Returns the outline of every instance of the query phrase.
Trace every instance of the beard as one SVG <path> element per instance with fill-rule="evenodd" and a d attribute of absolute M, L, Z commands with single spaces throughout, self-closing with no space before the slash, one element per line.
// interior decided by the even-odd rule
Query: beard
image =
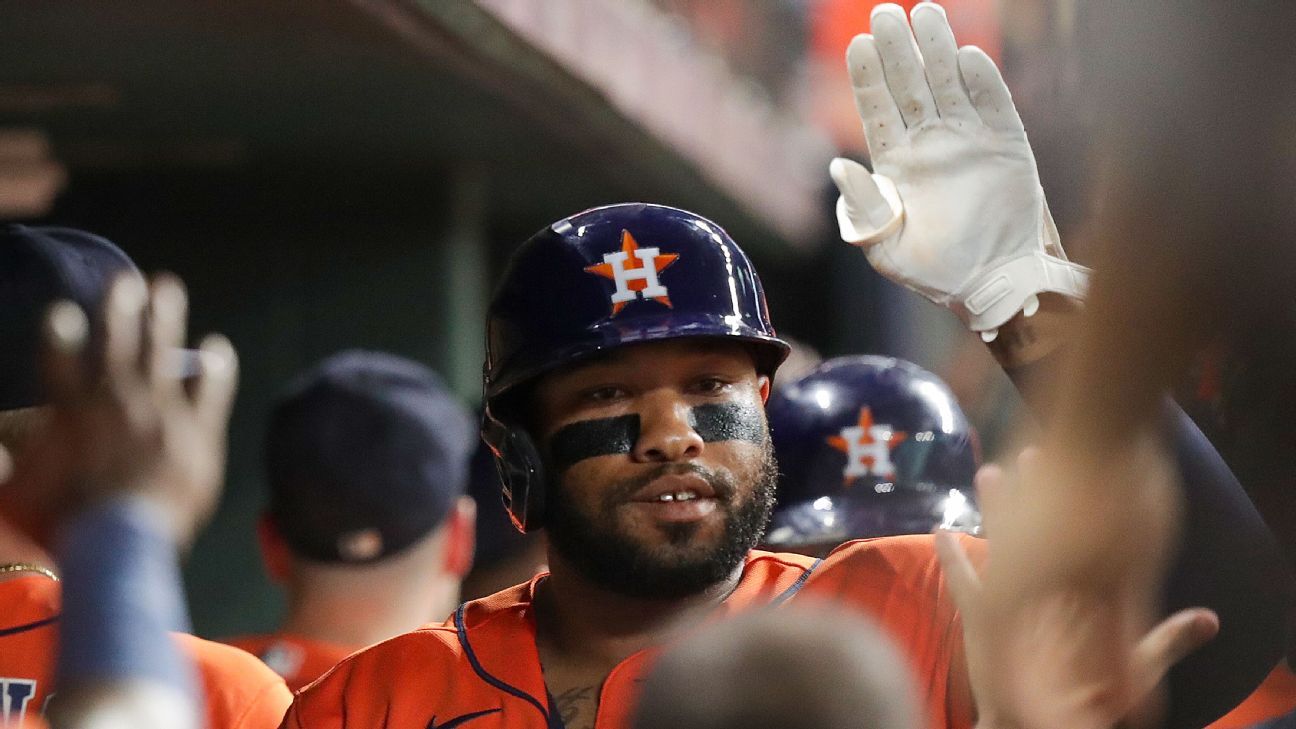
<path fill-rule="evenodd" d="M 769 437 L 761 444 L 760 463 L 750 495 L 745 500 L 737 500 L 739 490 L 732 477 L 694 464 L 664 464 L 636 478 L 616 484 L 603 499 L 597 515 L 582 513 L 564 491 L 561 476 L 550 484 L 552 497 L 547 501 L 546 520 L 549 540 L 559 554 L 587 579 L 605 589 L 632 598 L 675 599 L 696 595 L 728 578 L 760 540 L 773 509 L 778 470 Z M 657 478 L 672 474 L 692 474 L 706 480 L 715 491 L 719 510 L 724 516 L 722 532 L 713 543 L 695 543 L 698 523 L 670 523 L 657 526 L 666 536 L 666 545 L 649 545 L 617 528 L 617 509 L 636 491 Z"/>

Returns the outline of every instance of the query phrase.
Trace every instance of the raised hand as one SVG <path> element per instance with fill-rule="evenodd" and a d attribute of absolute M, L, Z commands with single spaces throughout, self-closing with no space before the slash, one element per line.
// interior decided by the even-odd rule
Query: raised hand
<path fill-rule="evenodd" d="M 159 508 L 177 545 L 186 546 L 214 509 L 224 477 L 227 424 L 237 378 L 237 359 L 229 342 L 218 334 L 205 338 L 197 354 L 201 371 L 186 385 L 177 366 L 186 331 L 187 297 L 180 280 L 171 275 L 160 275 L 147 288 L 137 277 L 125 276 L 114 283 L 105 304 L 102 350 L 87 354 L 89 328 L 85 315 L 76 305 L 63 301 L 52 306 L 46 322 L 46 367 L 53 403 L 12 463 L 0 457 L 0 471 L 10 471 L 1 489 L 6 519 L 47 546 L 58 522 L 100 501 L 121 496 L 142 496 Z M 102 372 L 91 366 L 90 362 L 102 362 Z"/>
<path fill-rule="evenodd" d="M 1219 627 L 1215 613 L 1203 608 L 1184 609 L 1159 622 L 1154 619 L 1162 569 L 1167 556 L 1174 519 L 1171 474 L 1154 449 L 1140 448 L 1138 454 L 1104 474 L 1094 473 L 1089 477 L 1139 478 L 1147 484 L 1147 503 L 1111 505 L 1109 509 L 1085 509 L 1083 499 L 1052 498 L 1040 479 L 1066 479 L 1065 470 L 1048 466 L 1032 450 L 1022 454 L 1019 478 L 1011 478 L 997 466 L 984 466 L 977 476 L 977 492 L 990 543 L 989 560 L 979 575 L 951 532 L 937 533 L 937 548 L 947 584 L 962 615 L 965 652 L 978 714 L 978 729 L 1108 729 L 1117 725 L 1154 726 L 1160 706 L 1159 684 L 1173 665 L 1214 637 Z M 1111 524 L 1095 523 L 1119 511 L 1131 516 Z M 1124 536 L 1111 539 L 1114 529 L 1126 529 Z"/>
<path fill-rule="evenodd" d="M 925 1 L 913 8 L 911 29 L 903 10 L 895 4 L 878 5 L 872 13 L 871 34 L 858 35 L 849 46 L 847 62 L 875 173 L 852 161 L 839 158 L 830 163 L 830 174 L 841 192 L 836 211 L 843 240 L 863 247 L 871 264 L 885 276 L 956 312 L 969 326 L 990 341 L 999 327 L 1021 311 L 1032 314 L 1040 292 L 1054 292 L 1082 299 L 1088 271 L 1066 259 L 1045 200 L 1033 154 L 1007 86 L 991 59 L 977 47 L 958 48 L 942 7 Z"/>

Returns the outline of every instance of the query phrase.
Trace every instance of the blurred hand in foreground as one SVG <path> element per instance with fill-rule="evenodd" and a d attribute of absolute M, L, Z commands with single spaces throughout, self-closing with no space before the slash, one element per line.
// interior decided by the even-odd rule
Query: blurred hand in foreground
<path fill-rule="evenodd" d="M 978 711 L 978 729 L 1105 729 L 1116 726 L 1155 726 L 1162 705 L 1159 684 L 1171 666 L 1213 638 L 1220 628 L 1215 613 L 1203 608 L 1188 608 L 1157 622 L 1160 587 L 1178 522 L 1178 496 L 1173 468 L 1152 438 L 1144 438 L 1099 467 L 1082 468 L 1076 459 L 1046 459 L 1046 454 L 1030 448 L 1020 456 L 1018 473 L 1011 476 L 994 464 L 983 467 L 977 477 L 978 496 L 990 545 L 988 564 L 979 576 L 951 532 L 937 533 L 937 548 L 949 587 L 962 614 L 969 672 Z M 1125 503 L 1105 503 L 1085 487 L 1096 479 L 1124 479 L 1135 498 Z"/>
<path fill-rule="evenodd" d="M 47 548 L 58 523 L 103 500 L 122 497 L 146 497 L 166 514 L 168 531 L 178 546 L 185 549 L 213 511 L 223 482 L 226 456 L 226 430 L 237 379 L 237 359 L 231 344 L 221 335 L 207 336 L 198 350 L 199 371 L 186 383 L 177 367 L 186 335 L 187 295 L 179 278 L 165 274 L 155 277 L 147 288 L 139 279 L 125 275 L 115 282 L 105 302 L 103 340 L 98 351 L 89 352 L 89 326 L 84 312 L 70 301 L 53 304 L 45 322 L 45 364 L 52 401 L 41 422 L 15 457 L 0 456 L 0 491 L 7 520 Z M 102 361 L 102 372 L 88 365 Z"/>

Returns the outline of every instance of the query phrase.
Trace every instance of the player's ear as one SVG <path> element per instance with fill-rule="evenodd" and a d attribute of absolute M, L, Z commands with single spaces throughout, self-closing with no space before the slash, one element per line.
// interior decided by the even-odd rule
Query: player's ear
<path fill-rule="evenodd" d="M 474 498 L 464 495 L 457 500 L 447 515 L 444 527 L 446 536 L 444 558 L 444 569 L 446 573 L 461 578 L 469 572 L 473 562 L 475 546 L 476 504 Z"/>
<path fill-rule="evenodd" d="M 767 402 L 771 391 L 772 383 L 770 377 L 765 375 L 760 375 L 758 378 L 758 385 L 762 403 Z"/>
<path fill-rule="evenodd" d="M 293 560 L 290 549 L 277 528 L 268 514 L 264 514 L 258 519 L 257 530 L 258 541 L 265 569 L 273 582 L 283 584 L 287 582 L 291 574 L 291 568 Z"/>

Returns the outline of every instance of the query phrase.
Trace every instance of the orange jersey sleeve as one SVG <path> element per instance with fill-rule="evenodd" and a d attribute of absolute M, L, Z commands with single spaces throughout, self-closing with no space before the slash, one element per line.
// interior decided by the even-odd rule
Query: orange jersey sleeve
<path fill-rule="evenodd" d="M 0 581 L 0 726 L 19 726 L 43 716 L 45 703 L 51 695 L 61 598 L 60 584 L 49 577 L 37 574 L 25 574 Z"/>
<path fill-rule="evenodd" d="M 545 729 L 545 721 L 527 722 L 534 710 L 525 699 L 510 695 L 478 680 L 459 646 L 454 628 L 438 626 L 399 636 L 346 658 L 318 680 L 297 694 L 282 726 L 292 729 L 331 729 L 371 727 L 426 729 L 438 727 L 468 717 L 478 718 L 468 729 L 532 726 Z"/>
<path fill-rule="evenodd" d="M 972 729 L 975 717 L 963 650 L 961 621 L 943 577 L 930 534 L 864 540 L 847 543 L 830 554 L 809 576 L 797 599 L 824 599 L 857 609 L 879 623 L 907 658 L 917 695 L 924 699 L 930 727 L 953 729 Z M 986 541 L 962 534 L 960 540 L 974 563 L 980 564 L 986 557 Z"/>
<path fill-rule="evenodd" d="M 47 702 L 53 695 L 54 663 L 58 645 L 58 620 L 61 602 L 60 584 L 47 577 L 35 575 L 0 581 L 0 726 L 19 726 L 43 716 Z M 207 704 L 207 725 L 209 729 L 269 729 L 277 726 L 292 698 L 281 678 L 253 656 L 237 649 L 177 633 L 175 638 L 194 662 L 200 674 Z"/>
<path fill-rule="evenodd" d="M 1207 727 L 1207 729 L 1244 729 L 1282 716 L 1296 710 L 1296 675 L 1285 660 L 1274 669 L 1260 686 L 1243 702 L 1223 717 Z"/>
<path fill-rule="evenodd" d="M 247 636 L 221 641 L 253 654 L 284 679 L 291 691 L 297 691 L 314 681 L 347 656 L 355 652 L 355 648 L 307 639 L 296 635 L 273 634 L 271 635 Z"/>
<path fill-rule="evenodd" d="M 176 638 L 198 668 L 206 703 L 207 726 L 211 729 L 273 729 L 279 725 L 292 699 L 291 693 L 280 676 L 272 671 L 253 655 L 234 647 L 183 634 L 177 634 Z"/>

